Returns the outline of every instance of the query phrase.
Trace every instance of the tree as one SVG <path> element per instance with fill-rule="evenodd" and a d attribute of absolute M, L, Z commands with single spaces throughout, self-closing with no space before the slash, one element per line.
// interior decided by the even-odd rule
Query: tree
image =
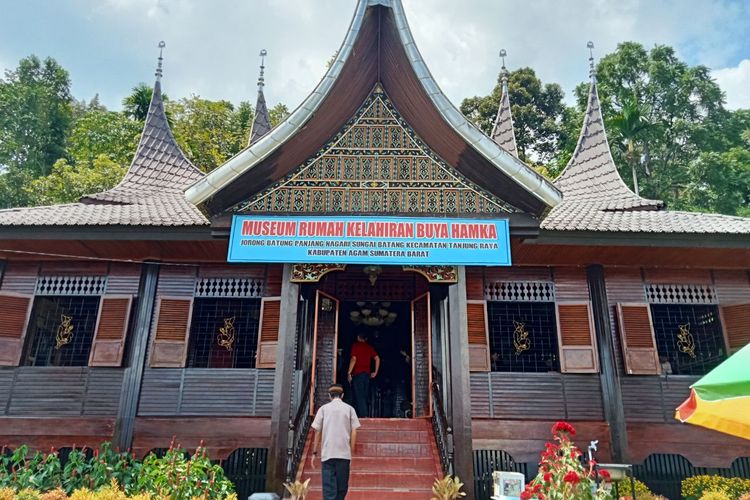
<path fill-rule="evenodd" d="M 241 105 L 237 111 L 229 101 L 212 101 L 193 96 L 178 101 L 170 106 L 174 122 L 173 131 L 178 142 L 190 160 L 204 171 L 209 172 L 223 163 L 246 146 L 253 114 L 249 113 L 247 105 Z"/>
<path fill-rule="evenodd" d="M 139 136 L 142 130 L 143 123 L 129 119 L 122 113 L 103 110 L 99 108 L 93 108 L 76 121 L 67 144 L 68 155 L 76 163 L 88 162 L 90 164 L 99 156 L 104 155 L 112 161 L 124 166 L 129 164 L 135 152 Z"/>
<path fill-rule="evenodd" d="M 2 171 L 0 178 L 0 205 L 5 206 L 23 205 L 27 202 L 21 187 L 29 180 L 48 173 L 57 159 L 66 156 L 65 143 L 72 121 L 72 101 L 69 74 L 54 59 L 48 58 L 43 61 L 33 55 L 21 60 L 16 69 L 5 73 L 5 78 L 0 80 L 0 167 Z"/>
<path fill-rule="evenodd" d="M 86 160 L 73 165 L 65 159 L 61 159 L 55 163 L 50 174 L 33 180 L 23 188 L 30 202 L 35 205 L 47 205 L 57 203 L 63 203 L 76 202 L 84 195 L 103 191 L 111 188 L 121 181 L 127 171 L 127 167 L 113 161 L 103 154 L 90 161 Z"/>
<path fill-rule="evenodd" d="M 122 102 L 125 115 L 136 121 L 144 122 L 147 116 L 153 94 L 153 87 L 142 82 L 132 88 L 131 94 L 125 97 Z M 162 92 L 162 99 L 165 103 L 169 101 L 168 96 Z M 170 116 L 167 112 L 167 117 L 171 124 Z"/>
<path fill-rule="evenodd" d="M 269 116 L 272 128 L 274 127 L 286 118 L 290 113 L 286 105 L 278 103 L 269 111 Z"/>
<path fill-rule="evenodd" d="M 562 117 L 565 107 L 563 101 L 564 94 L 560 85 L 553 83 L 543 84 L 532 68 L 522 68 L 509 73 L 509 95 L 514 123 L 515 135 L 520 158 L 530 163 L 547 163 L 553 160 L 559 152 L 561 142 L 565 136 L 565 132 L 561 125 Z M 490 134 L 495 120 L 502 93 L 501 74 L 497 84 L 490 95 L 464 99 L 460 108 L 462 112 L 486 133 Z"/>
<path fill-rule="evenodd" d="M 622 104 L 619 111 L 609 121 L 608 125 L 610 144 L 618 147 L 623 154 L 626 164 L 630 166 L 635 193 L 639 194 L 638 176 L 637 167 L 643 163 L 646 168 L 646 174 L 650 174 L 646 162 L 641 162 L 641 157 L 646 158 L 647 150 L 641 146 L 640 139 L 648 132 L 650 125 L 648 119 L 649 111 L 648 107 L 640 103 L 635 99 L 629 99 Z"/>

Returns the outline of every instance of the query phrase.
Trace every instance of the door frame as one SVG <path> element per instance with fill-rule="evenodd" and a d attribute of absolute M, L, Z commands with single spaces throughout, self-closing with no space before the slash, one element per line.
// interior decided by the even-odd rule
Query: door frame
<path fill-rule="evenodd" d="M 330 383 L 335 383 L 337 374 L 337 356 L 340 313 L 340 300 L 329 294 L 320 290 L 316 290 L 315 303 L 315 313 L 313 317 L 313 336 L 312 340 L 313 344 L 311 373 L 310 384 L 310 411 L 310 415 L 314 415 L 316 410 L 315 406 L 316 386 L 317 350 L 318 330 L 321 301 L 321 297 L 334 301 L 336 310 L 335 316 L 334 339 L 333 358 L 332 363 L 333 381 Z"/>
<path fill-rule="evenodd" d="M 428 405 L 426 417 L 431 417 L 433 409 L 432 398 L 433 398 L 432 389 L 432 314 L 431 296 L 429 291 L 418 295 L 410 301 L 411 311 L 411 339 L 412 391 L 412 418 L 418 418 L 416 414 L 416 403 L 417 399 L 416 384 L 415 329 L 415 318 L 414 303 L 422 299 L 426 299 L 427 309 L 427 320 L 426 324 L 427 328 L 427 347 L 428 369 L 428 378 L 427 385 L 428 399 L 427 401 Z"/>

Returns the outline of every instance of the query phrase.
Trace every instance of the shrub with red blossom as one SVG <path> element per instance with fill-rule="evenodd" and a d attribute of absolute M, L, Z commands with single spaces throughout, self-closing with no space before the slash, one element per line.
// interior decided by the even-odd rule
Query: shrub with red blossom
<path fill-rule="evenodd" d="M 591 462 L 585 467 L 581 461 L 582 452 L 569 439 L 576 434 L 575 428 L 570 423 L 560 421 L 554 424 L 552 428 L 553 440 L 545 444 L 545 449 L 541 454 L 541 460 L 539 464 L 539 473 L 526 487 L 521 496 L 521 500 L 603 500 L 611 498 L 609 493 L 602 488 L 592 492 L 594 483 L 594 470 L 595 462 Z M 600 473 L 600 477 L 604 482 L 609 480 L 608 474 Z"/>

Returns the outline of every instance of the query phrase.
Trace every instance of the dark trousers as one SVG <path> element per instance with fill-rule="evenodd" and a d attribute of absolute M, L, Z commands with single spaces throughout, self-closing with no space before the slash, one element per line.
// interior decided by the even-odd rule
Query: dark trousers
<path fill-rule="evenodd" d="M 323 500 L 344 500 L 348 490 L 348 486 L 350 466 L 350 460 L 344 459 L 332 458 L 322 462 L 322 478 Z"/>
<path fill-rule="evenodd" d="M 369 397 L 370 375 L 369 373 L 360 373 L 352 377 L 352 387 L 354 394 L 354 407 L 359 418 L 366 418 L 370 415 L 368 410 L 369 402 Z"/>

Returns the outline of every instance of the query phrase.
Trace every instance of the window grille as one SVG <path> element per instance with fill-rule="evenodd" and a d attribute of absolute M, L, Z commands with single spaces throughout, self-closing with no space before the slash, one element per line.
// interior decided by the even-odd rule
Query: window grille
<path fill-rule="evenodd" d="M 38 296 L 91 296 L 104 295 L 107 282 L 107 276 L 75 276 L 41 276 L 37 278 L 35 293 Z"/>
<path fill-rule="evenodd" d="M 227 298 L 196 298 L 193 307 L 190 335 L 190 342 L 187 366 L 194 368 L 255 368 L 260 310 L 260 299 Z"/>
<path fill-rule="evenodd" d="M 536 372 L 559 371 L 559 355 L 556 324 L 555 304 L 551 302 L 488 302 L 490 358 L 492 371 L 513 372 Z"/>
<path fill-rule="evenodd" d="M 664 305 L 653 304 L 651 308 L 655 337 L 663 373 L 668 374 L 693 375 L 704 375 L 726 358 L 726 351 L 719 316 L 718 307 L 713 305 L 684 305 L 680 304 Z"/>
<path fill-rule="evenodd" d="M 263 280 L 258 279 L 238 278 L 201 278 L 196 283 L 195 297 L 227 297 L 246 298 L 253 297 L 258 298 L 262 297 L 263 289 Z"/>
<path fill-rule="evenodd" d="M 553 282 L 543 281 L 510 281 L 508 282 L 494 282 L 488 283 L 485 287 L 485 300 L 502 301 L 544 302 L 555 302 L 555 290 Z"/>
<path fill-rule="evenodd" d="M 709 285 L 695 284 L 646 284 L 644 287 L 647 298 L 650 303 L 657 304 L 714 304 L 718 303 L 715 288 Z"/>
<path fill-rule="evenodd" d="M 99 297 L 77 297 L 73 296 L 59 297 L 36 296 L 29 324 L 26 355 L 24 364 L 30 366 L 84 366 L 88 364 L 90 350 L 94 334 L 99 306 Z"/>

